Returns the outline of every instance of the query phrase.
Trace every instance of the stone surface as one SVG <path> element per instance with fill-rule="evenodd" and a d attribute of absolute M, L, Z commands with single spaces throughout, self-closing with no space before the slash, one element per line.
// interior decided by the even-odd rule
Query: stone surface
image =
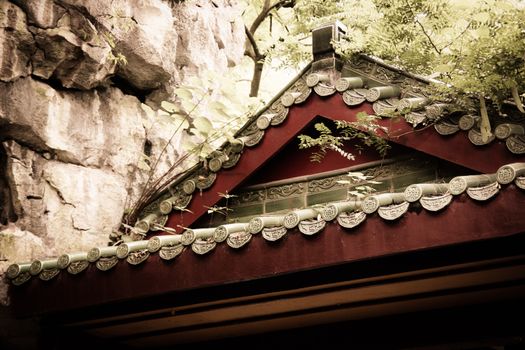
<path fill-rule="evenodd" d="M 206 1 L 122 0 L 0 0 L 0 177 L 0 253 L 0 275 L 11 262 L 58 255 L 64 252 L 106 245 L 110 233 L 118 228 L 124 211 L 137 198 L 150 176 L 146 163 L 153 167 L 159 154 L 163 155 L 152 178 L 156 178 L 175 163 L 181 152 L 182 135 L 174 132 L 177 126 L 161 123 L 156 113 L 146 113 L 140 101 L 153 101 L 153 107 L 163 99 L 173 98 L 173 89 L 194 75 L 210 70 L 222 72 L 242 59 L 245 37 L 239 9 L 229 0 Z M 6 286 L 0 281 L 0 290 Z"/>
<path fill-rule="evenodd" d="M 4 0 L 0 0 L 0 81 L 11 81 L 17 78 L 30 74 L 31 70 L 30 59 L 32 54 L 36 48 L 33 38 L 27 27 L 26 16 L 24 12 L 18 7 Z"/>

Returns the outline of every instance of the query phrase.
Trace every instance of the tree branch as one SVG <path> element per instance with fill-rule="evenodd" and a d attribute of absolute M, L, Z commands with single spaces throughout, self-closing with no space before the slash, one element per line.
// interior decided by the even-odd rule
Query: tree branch
<path fill-rule="evenodd" d="M 418 19 L 415 19 L 415 21 L 420 27 L 423 33 L 427 38 L 429 42 L 433 48 L 438 54 L 439 55 L 441 55 L 441 50 L 439 50 L 428 33 L 426 31 L 424 27 L 419 21 Z"/>
<path fill-rule="evenodd" d="M 270 5 L 270 0 L 265 0 L 263 7 L 261 11 L 257 17 L 255 19 L 250 27 L 249 31 L 253 34 L 255 34 L 255 32 L 262 23 L 265 20 L 271 10 L 276 9 L 288 4 L 292 4 L 294 0 L 280 0 L 275 2 L 274 4 Z"/>
<path fill-rule="evenodd" d="M 245 25 L 245 32 L 249 42 L 250 42 L 251 46 L 253 50 L 253 53 L 248 50 L 244 53 L 251 58 L 256 62 L 257 61 L 261 58 L 261 55 L 254 37 L 247 27 Z"/>

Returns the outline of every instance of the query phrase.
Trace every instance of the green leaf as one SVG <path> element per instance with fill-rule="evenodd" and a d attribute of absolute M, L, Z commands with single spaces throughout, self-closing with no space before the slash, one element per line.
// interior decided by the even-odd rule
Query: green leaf
<path fill-rule="evenodd" d="M 198 117 L 193 120 L 193 124 L 198 131 L 206 135 L 213 129 L 213 126 L 209 119 L 204 117 Z"/>
<path fill-rule="evenodd" d="M 192 91 L 187 88 L 181 87 L 178 88 L 174 90 L 174 91 L 177 97 L 178 97 L 182 100 L 190 100 L 193 98 L 193 94 Z"/>
<path fill-rule="evenodd" d="M 161 108 L 168 112 L 169 113 L 174 113 L 178 111 L 179 109 L 176 105 L 170 102 L 166 101 L 162 101 L 161 104 Z"/>

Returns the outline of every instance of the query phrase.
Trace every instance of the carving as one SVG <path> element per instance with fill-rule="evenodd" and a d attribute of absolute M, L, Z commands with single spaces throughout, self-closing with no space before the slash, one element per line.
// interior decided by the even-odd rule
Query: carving
<path fill-rule="evenodd" d="M 344 212 L 338 215 L 337 220 L 340 226 L 347 228 L 353 228 L 357 226 L 361 223 L 366 219 L 366 215 L 364 212 L 360 211 L 349 212 Z"/>
<path fill-rule="evenodd" d="M 409 203 L 408 202 L 404 202 L 399 204 L 394 204 L 386 206 L 379 207 L 378 212 L 379 216 L 384 219 L 387 220 L 395 220 L 402 216 L 408 209 L 409 205 Z"/>
<path fill-rule="evenodd" d="M 400 91 L 399 87 L 395 86 L 381 86 L 379 87 L 375 87 L 368 89 L 367 93 L 365 97 L 368 102 L 374 102 L 378 100 L 379 99 L 384 99 L 399 96 L 400 92 Z"/>
<path fill-rule="evenodd" d="M 64 269 L 65 268 L 71 263 L 70 258 L 68 254 L 62 254 L 57 260 L 57 265 L 60 269 Z"/>
<path fill-rule="evenodd" d="M 266 197 L 266 193 L 265 190 L 260 190 L 256 191 L 253 191 L 241 193 L 238 196 L 231 199 L 231 205 L 234 206 L 239 205 L 243 203 L 247 203 L 263 201 Z"/>
<path fill-rule="evenodd" d="M 380 97 L 380 91 L 376 89 L 373 88 L 368 90 L 367 91 L 365 98 L 368 102 L 373 102 L 377 101 Z"/>
<path fill-rule="evenodd" d="M 446 113 L 449 106 L 448 104 L 439 103 L 431 105 L 425 107 L 425 111 L 428 118 L 433 120 L 437 120 L 439 119 Z"/>
<path fill-rule="evenodd" d="M 420 199 L 423 194 L 422 188 L 416 185 L 410 185 L 405 189 L 404 194 L 406 201 L 410 202 L 414 202 Z"/>
<path fill-rule="evenodd" d="M 271 125 L 275 126 L 281 124 L 286 118 L 288 114 L 288 108 L 283 105 L 278 99 L 276 102 L 275 102 L 268 108 L 268 112 L 275 114 L 271 121 Z"/>
<path fill-rule="evenodd" d="M 256 122 L 257 127 L 261 130 L 263 130 L 267 129 L 270 125 L 271 119 L 267 117 L 264 115 L 263 115 L 259 117 Z"/>
<path fill-rule="evenodd" d="M 422 207 L 429 211 L 435 212 L 440 210 L 447 206 L 451 201 L 453 195 L 449 194 L 442 194 L 444 195 L 432 196 L 423 196 L 420 200 Z"/>
<path fill-rule="evenodd" d="M 525 154 L 525 139 L 523 136 L 517 135 L 513 135 L 506 139 L 506 145 L 509 150 L 510 151 L 514 154 Z"/>
<path fill-rule="evenodd" d="M 480 201 L 484 201 L 489 199 L 491 198 L 498 193 L 500 188 L 500 184 L 498 182 L 494 182 L 494 183 L 479 187 L 470 187 L 467 189 L 467 193 L 472 199 Z"/>
<path fill-rule="evenodd" d="M 443 121 L 434 125 L 435 130 L 441 135 L 445 135 L 443 136 L 450 135 L 456 133 L 459 129 L 460 128 L 456 125 L 448 122 Z"/>
<path fill-rule="evenodd" d="M 96 262 L 96 266 L 99 270 L 104 271 L 110 270 L 112 268 L 117 264 L 119 259 L 115 256 L 111 256 L 113 257 L 102 257 L 98 260 Z"/>
<path fill-rule="evenodd" d="M 463 115 L 459 120 L 458 125 L 460 129 L 465 131 L 469 130 L 474 127 L 479 119 L 479 116 L 467 115 Z"/>
<path fill-rule="evenodd" d="M 396 111 L 396 106 L 399 104 L 399 100 L 396 98 L 390 98 L 385 100 L 380 100 L 373 103 L 373 109 L 376 114 L 376 115 L 380 116 L 387 115 Z"/>
<path fill-rule="evenodd" d="M 260 232 L 264 227 L 264 223 L 262 219 L 257 217 L 250 220 L 248 226 L 248 230 L 251 234 L 255 234 Z"/>
<path fill-rule="evenodd" d="M 495 139 L 495 135 L 490 135 L 485 141 L 482 139 L 481 132 L 475 129 L 470 129 L 468 132 L 468 137 L 469 139 L 474 145 L 479 146 L 485 145 L 490 143 L 491 142 Z"/>
<path fill-rule="evenodd" d="M 324 207 L 321 215 L 322 215 L 323 220 L 327 221 L 331 221 L 335 219 L 336 218 L 338 214 L 338 210 L 336 205 L 333 204 L 329 204 Z"/>
<path fill-rule="evenodd" d="M 224 169 L 228 169 L 234 167 L 238 162 L 241 156 L 241 153 L 230 153 L 228 159 L 224 162 L 223 162 L 222 166 Z"/>
<path fill-rule="evenodd" d="M 362 209 L 364 213 L 369 214 L 373 213 L 374 212 L 378 209 L 380 205 L 379 201 L 376 197 L 372 196 L 368 196 L 362 203 Z"/>
<path fill-rule="evenodd" d="M 196 180 L 196 187 L 201 190 L 207 189 L 207 188 L 211 187 L 215 180 L 217 176 L 217 174 L 213 172 L 209 172 L 211 173 L 198 175 L 198 176 Z"/>
<path fill-rule="evenodd" d="M 256 132 L 242 137 L 242 139 L 244 143 L 247 147 L 252 147 L 256 145 L 261 141 L 264 136 L 264 132 L 263 130 L 259 130 Z"/>
<path fill-rule="evenodd" d="M 454 195 L 458 195 L 462 193 L 466 190 L 468 185 L 466 180 L 462 177 L 454 177 L 449 183 L 449 191 Z"/>
<path fill-rule="evenodd" d="M 126 260 L 128 263 L 133 265 L 137 265 L 143 262 L 150 256 L 150 252 L 146 249 L 141 250 L 132 252 L 127 256 Z"/>
<path fill-rule="evenodd" d="M 192 244 L 195 240 L 196 239 L 196 235 L 194 231 L 190 229 L 186 229 L 183 233 L 181 239 L 181 243 L 184 245 L 188 245 Z"/>
<path fill-rule="evenodd" d="M 298 215 L 296 213 L 292 212 L 284 216 L 283 224 L 286 228 L 290 229 L 293 228 L 299 224 L 300 219 Z"/>
<path fill-rule="evenodd" d="M 203 239 L 199 238 L 194 241 L 191 247 L 193 252 L 194 252 L 200 255 L 203 255 L 209 252 L 215 248 L 216 244 L 211 238 L 205 239 Z"/>
<path fill-rule="evenodd" d="M 367 92 L 367 89 L 355 89 L 353 90 L 348 90 L 343 93 L 343 101 L 349 106 L 354 106 L 362 104 L 366 99 L 365 97 Z"/>
<path fill-rule="evenodd" d="M 312 193 L 321 192 L 325 191 L 330 189 L 343 188 L 347 187 L 347 184 L 341 182 L 341 180 L 345 180 L 348 178 L 343 175 L 333 177 L 320 179 L 318 180 L 313 180 L 308 183 L 308 192 Z"/>
<path fill-rule="evenodd" d="M 298 104 L 302 103 L 307 100 L 311 93 L 311 89 L 303 78 L 299 78 L 294 84 L 292 88 L 292 89 L 296 90 L 299 94 L 296 98 L 295 96 L 294 104 Z"/>
<path fill-rule="evenodd" d="M 19 264 L 11 264 L 6 271 L 6 276 L 11 279 L 16 278 L 20 273 L 21 269 Z"/>
<path fill-rule="evenodd" d="M 191 195 L 195 190 L 196 189 L 196 185 L 195 181 L 190 179 L 191 180 L 187 180 L 183 183 L 182 188 L 183 192 L 187 194 L 187 195 Z"/>
<path fill-rule="evenodd" d="M 44 281 L 48 281 L 57 276 L 60 271 L 59 269 L 46 269 L 39 273 L 39 278 Z"/>
<path fill-rule="evenodd" d="M 93 262 L 94 262 L 100 258 L 101 254 L 100 249 L 98 248 L 92 248 L 92 249 L 88 251 L 88 253 L 87 257 L 88 261 Z"/>
<path fill-rule="evenodd" d="M 128 244 L 125 243 L 118 246 L 116 252 L 117 257 L 121 259 L 127 257 L 130 252 L 130 246 L 129 248 Z"/>
<path fill-rule="evenodd" d="M 164 260 L 169 260 L 173 259 L 180 254 L 183 250 L 183 245 L 179 244 L 172 246 L 165 246 L 161 248 L 159 252 L 159 256 Z"/>
<path fill-rule="evenodd" d="M 329 96 L 335 93 L 336 92 L 336 88 L 333 86 L 329 85 L 325 83 L 320 83 L 313 88 L 317 95 L 322 96 Z"/>
<path fill-rule="evenodd" d="M 209 160 L 208 165 L 209 170 L 215 173 L 219 171 L 221 169 L 223 161 L 222 158 L 216 157 L 218 158 L 213 158 Z"/>
<path fill-rule="evenodd" d="M 317 233 L 321 231 L 326 225 L 326 221 L 322 220 L 323 219 L 319 220 L 311 219 L 313 220 L 304 220 L 299 223 L 299 231 L 304 234 L 307 235 L 312 235 Z"/>
<path fill-rule="evenodd" d="M 364 85 L 363 80 L 362 78 L 358 77 L 345 77 L 337 80 L 335 87 L 337 91 L 342 92 L 346 91 L 351 88 L 360 88 Z"/>
<path fill-rule="evenodd" d="M 67 270 L 69 273 L 74 275 L 79 273 L 83 271 L 89 266 L 89 262 L 87 261 L 74 261 L 76 262 L 72 262 L 67 268 Z"/>
<path fill-rule="evenodd" d="M 516 172 L 512 166 L 508 165 L 503 165 L 505 166 L 500 167 L 497 172 L 497 181 L 502 184 L 508 184 L 512 182 L 515 178 L 516 176 Z"/>
<path fill-rule="evenodd" d="M 16 286 L 22 285 L 22 284 L 26 282 L 31 278 L 31 274 L 28 272 L 22 272 L 24 273 L 20 273 L 18 276 L 11 280 L 12 284 Z"/>
<path fill-rule="evenodd" d="M 272 187 L 267 190 L 267 199 L 275 199 L 286 198 L 294 194 L 304 193 L 305 187 L 305 183 L 294 183 L 276 187 Z"/>
<path fill-rule="evenodd" d="M 222 226 L 218 226 L 215 230 L 214 233 L 213 238 L 215 242 L 222 242 L 227 239 L 228 235 L 228 231 L 226 227 Z"/>
<path fill-rule="evenodd" d="M 319 83 L 321 79 L 320 78 L 320 74 L 315 73 L 311 73 L 310 75 L 309 73 L 306 79 L 306 83 L 308 87 L 313 87 Z"/>
<path fill-rule="evenodd" d="M 511 136 L 512 135 L 523 135 L 524 131 L 523 125 L 504 123 L 497 126 L 494 131 L 495 135 L 498 139 L 505 139 Z"/>
<path fill-rule="evenodd" d="M 40 260 L 36 260 L 32 262 L 30 266 L 29 271 L 31 275 L 36 275 L 40 273 L 43 269 L 43 265 L 41 261 Z"/>
<path fill-rule="evenodd" d="M 283 237 L 287 232 L 287 229 L 283 226 L 278 226 L 276 227 L 271 227 L 263 228 L 262 231 L 262 237 L 268 241 L 276 241 Z"/>
<path fill-rule="evenodd" d="M 158 251 L 161 247 L 161 239 L 157 236 L 150 238 L 148 242 L 148 249 L 150 252 L 154 252 Z"/>
<path fill-rule="evenodd" d="M 228 237 L 226 241 L 228 246 L 229 246 L 236 249 L 240 248 L 246 244 L 251 240 L 252 235 L 248 232 L 243 231 L 239 231 L 237 232 L 231 233 Z"/>
<path fill-rule="evenodd" d="M 516 186 L 522 189 L 525 189 L 525 176 L 523 177 L 517 177 L 515 180 L 515 182 Z"/>
<path fill-rule="evenodd" d="M 287 92 L 283 94 L 280 100 L 282 104 L 286 107 L 290 107 L 294 104 L 295 100 L 302 94 L 299 92 Z"/>

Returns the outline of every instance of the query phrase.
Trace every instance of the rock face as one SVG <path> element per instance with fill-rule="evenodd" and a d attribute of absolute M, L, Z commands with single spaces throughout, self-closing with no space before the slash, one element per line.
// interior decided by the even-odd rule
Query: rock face
<path fill-rule="evenodd" d="M 145 155 L 154 159 L 165 147 L 174 130 L 158 126 L 145 111 L 141 101 L 157 102 L 169 97 L 174 88 L 190 77 L 210 69 L 222 72 L 242 59 L 244 44 L 244 26 L 240 19 L 240 9 L 228 0 L 207 1 L 119 0 L 0 0 L 0 134 L 0 261 L 0 273 L 13 261 L 24 261 L 107 244 L 109 233 L 118 228 L 124 211 L 138 196 L 150 173 L 138 164 Z M 177 136 L 167 147 L 158 169 L 166 169 L 177 159 Z M 0 285 L 0 299 L 5 298 L 5 288 Z"/>

